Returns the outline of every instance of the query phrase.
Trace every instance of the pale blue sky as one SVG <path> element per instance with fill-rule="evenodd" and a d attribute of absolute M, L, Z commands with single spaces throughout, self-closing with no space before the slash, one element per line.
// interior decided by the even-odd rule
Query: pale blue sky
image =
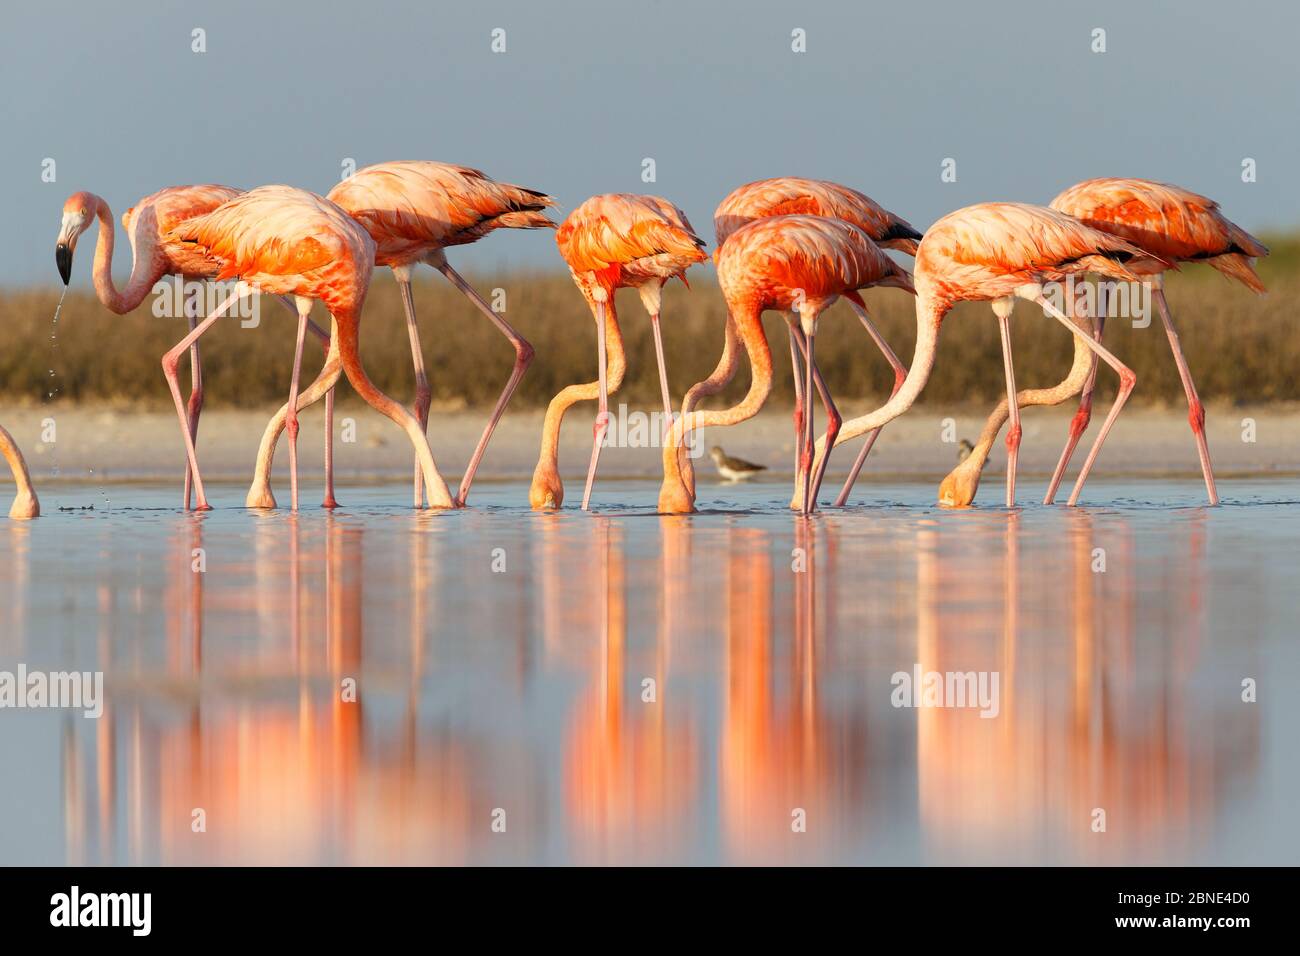
<path fill-rule="evenodd" d="M 1293 3 L 1236 2 L 920 3 L 642 0 L 629 5 L 568 0 L 461 3 L 384 0 L 357 3 L 149 0 L 126 2 L 9 0 L 0 16 L 0 181 L 3 185 L 0 283 L 57 284 L 52 252 L 63 198 L 78 188 L 99 192 L 118 214 L 138 198 L 165 185 L 211 181 L 243 187 L 282 181 L 325 193 L 340 176 L 342 160 L 435 159 L 478 166 L 494 177 L 552 192 L 568 210 L 597 191 L 652 191 L 678 202 L 710 240 L 712 209 L 734 185 L 774 174 L 836 179 L 862 190 L 922 228 L 949 210 L 981 200 L 1010 199 L 1044 203 L 1073 181 L 1100 175 L 1133 175 L 1175 182 L 1218 198 L 1231 218 L 1254 230 L 1300 225 L 1298 11 Z M 515 265 L 560 266 L 547 234 L 497 234 L 452 258 L 470 271 Z M 940 163 L 948 156 L 957 160 L 957 182 L 940 182 Z M 1241 182 L 1242 158 L 1257 160 L 1258 182 Z M 206 29 L 207 53 L 191 52 L 193 28 Z M 506 30 L 507 53 L 491 52 L 491 30 Z M 57 160 L 57 182 L 40 181 L 45 156 Z M 1090 51 L 1095 27 L 1106 29 L 1107 53 Z M 806 30 L 807 53 L 790 51 L 794 28 Z M 656 183 L 640 180 L 645 156 L 656 160 Z M 130 251 L 119 245 L 116 270 L 127 273 Z M 87 281 L 87 257 L 78 257 L 77 282 Z"/>

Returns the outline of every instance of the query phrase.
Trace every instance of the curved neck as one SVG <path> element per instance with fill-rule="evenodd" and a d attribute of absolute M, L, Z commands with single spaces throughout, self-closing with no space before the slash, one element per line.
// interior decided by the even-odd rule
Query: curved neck
<path fill-rule="evenodd" d="M 913 357 L 906 376 L 895 394 L 879 409 L 844 424 L 836 441 L 836 445 L 883 426 L 907 411 L 914 403 L 927 383 L 933 367 L 940 324 L 950 306 L 919 290 L 916 301 L 917 335 Z"/>
<path fill-rule="evenodd" d="M 96 210 L 99 227 L 92 273 L 94 287 L 100 302 L 116 314 L 125 314 L 138 306 L 164 272 L 155 262 L 156 228 L 141 228 L 142 220 L 153 218 L 150 210 L 144 210 L 136 217 L 131 239 L 133 251 L 132 273 L 125 289 L 119 292 L 112 279 L 112 264 L 115 241 L 115 226 L 110 208 L 103 199 L 99 199 Z"/>
<path fill-rule="evenodd" d="M 0 454 L 8 464 L 13 476 L 17 490 L 20 495 L 34 496 L 28 468 L 19 448 L 10 435 L 4 428 L 0 426 Z"/>
<path fill-rule="evenodd" d="M 761 309 L 753 305 L 735 317 L 736 330 L 743 344 L 751 366 L 751 383 L 746 395 L 738 404 L 726 409 L 693 411 L 676 422 L 668 440 L 664 443 L 663 458 L 665 482 L 674 481 L 683 486 L 679 449 L 686 433 L 703 427 L 732 425 L 756 416 L 770 394 L 772 386 L 772 362 L 770 349 L 761 322 Z"/>
<path fill-rule="evenodd" d="M 1082 331 L 1072 336 L 1073 356 L 1071 368 L 1064 379 L 1055 386 L 1039 389 L 1025 389 L 1017 392 L 1016 400 L 1019 407 L 1057 405 L 1082 391 L 1092 368 L 1094 360 L 1091 350 L 1083 337 L 1088 332 Z M 988 418 L 970 455 L 958 466 L 969 469 L 982 468 L 990 453 L 1003 425 L 1009 417 L 1009 403 L 1004 397 Z M 1074 313 L 1072 302 L 1069 312 Z"/>
<path fill-rule="evenodd" d="M 687 392 L 682 404 L 682 415 L 688 414 L 694 410 L 699 399 L 716 394 L 730 382 L 739 364 L 737 348 L 737 338 L 734 321 L 728 313 L 724 328 L 724 346 L 717 365 L 707 378 L 693 385 Z"/>
<path fill-rule="evenodd" d="M 543 426 L 539 466 L 544 465 L 553 471 L 558 471 L 558 446 L 561 426 L 565 414 L 570 407 L 578 402 L 599 399 L 599 381 L 572 385 L 561 390 L 548 405 Z M 626 363 L 623 340 L 612 296 L 604 304 L 605 321 L 607 394 L 613 394 L 621 385 L 625 373 Z M 599 312 L 593 303 L 592 308 L 593 314 L 599 322 Z"/>

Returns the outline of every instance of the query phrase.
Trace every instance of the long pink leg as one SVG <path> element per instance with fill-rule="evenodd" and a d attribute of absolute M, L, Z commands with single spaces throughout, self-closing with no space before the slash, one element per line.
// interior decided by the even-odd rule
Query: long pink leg
<path fill-rule="evenodd" d="M 811 398 L 814 386 L 813 379 L 813 370 L 815 366 L 815 333 L 810 327 L 804 334 L 806 349 L 805 359 L 804 408 L 804 431 L 800 461 L 803 495 L 801 512 L 805 517 L 813 511 L 813 504 L 811 500 L 812 486 L 813 438 L 813 411 Z"/>
<path fill-rule="evenodd" d="M 1006 441 L 1008 454 L 1006 488 L 1006 508 L 1013 508 L 1015 504 L 1015 490 L 1018 454 L 1022 431 L 1020 422 L 1019 405 L 1017 400 L 1010 339 L 1009 314 L 1005 315 L 1000 312 L 998 314 L 1006 380 L 1010 421 Z"/>
<path fill-rule="evenodd" d="M 605 307 L 603 302 L 597 302 L 598 353 L 599 369 L 599 407 L 593 430 L 593 446 L 582 504 L 582 510 L 588 510 L 590 496 L 604 439 L 608 428 L 608 401 L 606 361 Z"/>
<path fill-rule="evenodd" d="M 334 462 L 333 447 L 334 417 L 334 389 L 332 388 L 326 393 L 325 404 L 325 431 L 326 435 L 324 456 L 325 478 L 325 490 L 321 506 L 326 509 L 334 509 L 339 506 L 335 494 L 333 467 Z"/>
<path fill-rule="evenodd" d="M 456 501 L 458 506 L 464 506 L 474 477 L 491 438 L 508 404 L 534 357 L 534 348 L 502 316 L 495 312 L 463 278 L 440 256 L 437 261 L 431 257 L 429 261 L 485 314 L 510 342 L 515 350 L 515 359 L 510 376 L 498 399 L 461 480 Z M 425 415 L 427 420 L 427 402 Z"/>
<path fill-rule="evenodd" d="M 1071 420 L 1067 442 L 1059 459 L 1043 501 L 1044 505 L 1052 504 L 1060 483 L 1081 437 L 1090 423 L 1093 395 L 1098 367 L 1095 355 L 1081 394 L 1078 410 Z M 1104 284 L 1097 282 L 1097 315 L 1094 321 L 1094 340 L 1101 343 L 1107 311 Z M 1071 314 L 1075 315 L 1074 294 L 1071 286 L 1067 286 L 1067 301 Z"/>
<path fill-rule="evenodd" d="M 299 430 L 297 404 L 300 380 L 300 367 L 308 317 L 311 307 L 310 299 L 298 299 L 298 312 L 299 320 L 286 423 L 289 439 L 291 494 L 291 511 L 298 511 L 298 467 L 297 442 Z"/>
<path fill-rule="evenodd" d="M 724 348 L 717 365 L 707 378 L 691 387 L 684 396 L 681 415 L 685 418 L 696 406 L 700 398 L 716 394 L 731 380 L 739 363 L 735 358 L 738 346 L 735 324 L 728 313 L 724 327 Z M 683 433 L 679 456 L 682 480 L 693 501 L 695 493 L 695 473 L 692 460 L 695 445 L 692 430 Z M 796 374 L 796 388 L 799 380 Z"/>
<path fill-rule="evenodd" d="M 203 404 L 203 390 L 199 347 L 196 341 L 190 350 L 192 388 L 188 403 L 188 411 L 192 438 L 196 444 L 200 416 Z M 197 291 L 185 301 L 185 310 L 190 332 L 196 327 L 201 312 L 202 292 Z M 184 510 L 190 510 L 192 494 L 192 474 L 187 461 L 184 482 Z"/>
<path fill-rule="evenodd" d="M 803 368 L 800 356 L 805 347 L 802 342 L 802 333 L 797 330 L 794 319 L 788 327 L 794 386 L 794 401 L 795 407 L 793 416 L 795 437 L 795 464 L 794 469 L 796 484 L 801 481 L 801 474 L 803 422 Z"/>
<path fill-rule="evenodd" d="M 398 283 L 406 317 L 416 382 L 416 395 L 413 411 L 422 430 L 427 435 L 428 410 L 431 402 L 431 390 L 425 369 L 423 355 L 416 321 L 409 273 L 404 276 L 395 269 L 394 274 Z M 422 507 L 424 499 L 421 466 L 417 459 L 414 468 L 414 479 L 413 488 L 414 506 L 418 509 Z"/>
<path fill-rule="evenodd" d="M 1153 284 L 1152 289 L 1179 372 L 1189 406 L 1188 419 L 1196 441 L 1202 471 L 1210 505 L 1217 505 L 1219 501 L 1204 429 L 1205 414 L 1203 406 L 1199 398 L 1188 366 L 1161 286 Z"/>
<path fill-rule="evenodd" d="M 895 374 L 895 381 L 890 397 L 897 393 L 906 377 L 907 369 L 870 320 L 869 313 L 855 302 L 850 301 L 851 306 L 875 343 L 893 367 Z M 848 497 L 871 450 L 881 430 L 877 428 L 867 434 L 863 446 L 853 464 L 846 480 L 834 503 L 834 507 L 842 507 L 847 503 Z M 827 456 L 831 446 L 827 444 Z"/>
<path fill-rule="evenodd" d="M 673 416 L 668 384 L 665 360 L 660 327 L 660 317 L 658 312 L 650 315 L 658 368 L 664 412 L 664 420 L 661 431 L 661 440 L 666 438 L 673 423 Z"/>
<path fill-rule="evenodd" d="M 831 452 L 838 436 L 842 423 L 842 418 L 819 371 L 814 365 L 813 372 L 815 381 L 827 415 L 827 424 L 824 440 L 825 453 L 822 457 L 820 464 L 815 466 L 812 482 L 810 510 L 816 510 L 818 497 Z M 810 452 L 815 451 L 815 445 L 810 445 Z"/>
<path fill-rule="evenodd" d="M 272 418 L 266 427 L 259 449 L 257 469 L 246 502 L 249 507 L 275 507 L 275 500 L 270 488 L 270 474 L 276 442 L 287 418 L 287 406 L 283 406 Z M 325 493 L 321 506 L 328 509 L 339 507 L 334 494 L 333 452 L 334 388 L 332 384 L 324 390 L 325 408 Z M 328 357 L 331 335 L 309 318 L 307 322 L 307 330 L 320 341 Z M 308 392 L 316 396 L 300 405 L 299 412 L 319 400 L 320 394 L 315 386 L 329 376 L 330 369 L 324 368 Z M 297 321 L 298 315 L 297 305 L 289 296 L 277 294 L 277 298 Z"/>
<path fill-rule="evenodd" d="M 1116 357 L 1093 339 L 1082 336 L 1083 341 L 1097 355 L 1115 369 L 1120 378 L 1120 386 L 1117 396 L 1078 476 L 1068 502 L 1071 507 L 1075 505 L 1088 475 L 1106 437 L 1136 384 L 1136 375 Z M 1044 310 L 1063 324 L 1073 334 L 1077 329 L 1073 322 L 1039 294 L 1034 299 Z"/>
<path fill-rule="evenodd" d="M 814 361 L 811 365 L 811 373 L 813 384 L 828 416 L 826 446 L 829 450 L 839 433 L 842 421 L 822 374 Z M 803 478 L 799 445 L 802 439 L 804 413 L 802 397 L 805 391 L 799 379 L 801 373 L 797 372 L 795 377 L 796 409 L 795 415 L 796 433 L 796 494 L 803 488 Z M 792 345 L 792 359 L 797 369 L 807 370 L 807 346 L 805 338 L 796 317 L 788 327 Z M 826 467 L 828 453 L 817 466 L 812 480 L 814 499 L 811 510 L 816 510 L 816 499 Z M 801 366 L 795 358 L 796 351 L 805 361 Z"/>
<path fill-rule="evenodd" d="M 198 466 L 194 440 L 189 423 L 185 404 L 182 399 L 178 379 L 179 358 L 233 304 L 249 292 L 242 282 L 237 284 L 235 290 L 202 322 L 162 357 L 161 364 L 175 404 L 186 447 L 189 467 L 192 474 L 196 499 L 195 510 L 210 510 L 204 491 Z"/>

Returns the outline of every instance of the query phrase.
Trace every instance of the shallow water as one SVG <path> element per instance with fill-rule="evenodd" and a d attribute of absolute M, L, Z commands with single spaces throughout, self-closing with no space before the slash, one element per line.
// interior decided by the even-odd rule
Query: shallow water
<path fill-rule="evenodd" d="M 700 516 L 655 517 L 655 483 L 598 483 L 592 513 L 531 514 L 521 485 L 477 484 L 468 512 L 413 513 L 408 485 L 340 489 L 345 508 L 327 515 L 309 485 L 300 516 L 242 510 L 242 487 L 213 486 L 213 513 L 182 515 L 177 486 L 56 485 L 41 495 L 47 516 L 33 523 L 0 521 L 0 670 L 103 670 L 107 703 L 99 720 L 68 710 L 0 710 L 0 863 L 926 862 L 1297 862 L 1297 610 L 1300 490 L 1294 481 L 1226 481 L 1222 508 L 1204 509 L 1200 482 L 1090 482 L 1088 509 L 1040 508 L 1041 485 L 1022 485 L 1023 509 L 939 510 L 930 484 L 863 485 L 853 508 L 804 522 L 786 511 L 787 485 L 701 486 Z M 916 669 L 996 677 L 998 693 L 981 707 L 896 707 L 895 675 Z M 1258 702 L 1241 700 L 1246 678 L 1258 681 Z"/>

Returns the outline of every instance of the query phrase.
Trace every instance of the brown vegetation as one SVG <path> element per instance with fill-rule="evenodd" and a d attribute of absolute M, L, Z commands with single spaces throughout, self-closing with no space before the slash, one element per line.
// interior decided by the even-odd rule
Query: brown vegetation
<path fill-rule="evenodd" d="M 37 289 L 0 293 L 3 346 L 0 350 L 0 399 L 40 404 L 52 388 L 60 401 L 169 404 L 158 359 L 186 332 L 183 320 L 153 316 L 151 298 L 131 316 L 113 316 L 87 290 L 68 294 L 54 340 L 50 332 L 57 291 Z M 1300 238 L 1269 237 L 1274 254 L 1259 265 L 1271 293 L 1260 298 L 1208 268 L 1192 265 L 1168 279 L 1168 295 L 1201 396 L 1208 401 L 1261 402 L 1300 399 L 1300 336 L 1293 307 L 1300 289 Z M 508 317 L 533 344 L 538 354 L 515 399 L 519 406 L 542 406 L 564 384 L 595 379 L 595 326 L 568 275 L 518 273 L 470 278 L 489 300 L 493 288 L 505 289 Z M 449 284 L 430 272 L 414 292 L 435 400 L 444 406 L 491 404 L 509 373 L 512 354 L 504 338 Z M 202 342 L 207 400 L 214 405 L 258 406 L 280 401 L 287 393 L 295 326 L 279 302 L 265 299 L 259 328 L 243 329 L 236 320 L 219 322 Z M 965 304 L 950 314 L 941 333 L 938 361 L 923 401 L 986 403 L 1004 389 L 997 329 L 986 304 Z M 712 369 L 721 345 L 724 304 L 706 266 L 688 289 L 674 282 L 664 293 L 663 320 L 667 362 L 674 399 Z M 889 368 L 847 307 L 840 303 L 825 317 L 818 339 L 818 360 L 836 395 L 846 399 L 885 398 L 893 381 Z M 384 270 L 377 272 L 362 322 L 362 352 L 368 371 L 380 387 L 404 401 L 412 398 L 413 380 L 405 324 L 396 285 Z M 1139 375 L 1135 402 L 1181 402 L 1181 389 L 1158 316 L 1144 330 L 1118 319 L 1107 326 L 1106 343 Z M 1070 345 L 1062 328 L 1022 302 L 1013 321 L 1017 380 L 1022 387 L 1054 383 L 1070 364 Z M 633 291 L 618 298 L 630 363 L 622 396 L 630 403 L 657 406 L 658 387 L 649 323 Z M 895 290 L 877 290 L 866 297 L 883 333 L 906 363 L 915 338 L 911 297 Z M 767 316 L 776 367 L 777 399 L 790 399 L 788 348 L 781 318 Z M 320 368 L 320 347 L 310 339 L 306 350 L 308 375 Z M 724 399 L 742 394 L 749 379 L 743 368 Z M 1102 373 L 1102 395 L 1111 392 L 1113 376 Z"/>

